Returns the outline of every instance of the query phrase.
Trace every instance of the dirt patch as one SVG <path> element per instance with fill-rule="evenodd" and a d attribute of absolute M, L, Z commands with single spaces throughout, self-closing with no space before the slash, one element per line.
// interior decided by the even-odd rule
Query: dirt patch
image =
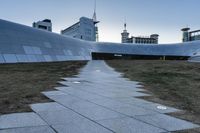
<path fill-rule="evenodd" d="M 41 63 L 19 64 L 1 64 L 0 67 L 0 115 L 3 114 L 13 113 L 20 112 L 26 112 L 31 111 L 29 104 L 36 103 L 49 102 L 52 101 L 40 93 L 44 91 L 52 90 L 56 85 L 57 87 L 57 81 L 58 81 L 63 77 L 70 77 L 75 75 L 78 74 L 80 68 L 81 68 L 88 62 L 81 61 L 79 62 L 68 62 L 46 63 Z"/>
<path fill-rule="evenodd" d="M 154 96 L 150 97 L 145 97 L 145 99 L 163 104 L 185 110 L 184 112 L 174 113 L 170 115 L 194 122 L 195 123 L 200 124 L 200 63 L 191 63 L 184 61 L 153 61 L 123 60 L 115 60 L 111 61 L 107 61 L 107 63 L 118 71 L 124 73 L 124 76 L 132 80 L 142 82 L 143 86 Z M 184 133 L 188 132 L 195 133 L 200 132 L 200 129 L 194 129 L 196 130 L 183 131 L 178 133 Z"/>

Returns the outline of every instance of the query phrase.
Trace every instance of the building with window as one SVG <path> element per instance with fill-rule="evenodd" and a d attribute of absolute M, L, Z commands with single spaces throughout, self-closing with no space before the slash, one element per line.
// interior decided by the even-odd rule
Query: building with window
<path fill-rule="evenodd" d="M 122 43 L 127 43 L 142 44 L 158 44 L 159 35 L 157 34 L 153 34 L 149 36 L 151 37 L 135 37 L 133 36 L 129 38 L 129 33 L 128 33 L 126 28 L 126 24 L 124 24 L 124 30 L 122 34 L 121 32 L 122 39 Z"/>
<path fill-rule="evenodd" d="M 44 30 L 52 32 L 52 23 L 50 19 L 44 19 L 46 20 L 35 22 L 33 24 L 34 29 L 35 28 Z"/>
<path fill-rule="evenodd" d="M 193 41 L 200 40 L 200 30 L 190 31 L 190 28 L 184 28 L 182 29 L 183 35 L 183 37 L 182 41 L 185 42 Z"/>
<path fill-rule="evenodd" d="M 85 17 L 81 17 L 79 21 L 80 22 L 78 22 L 67 28 L 61 31 L 61 34 L 64 35 L 69 36 L 80 39 L 88 41 L 98 41 L 98 30 L 97 23 L 99 23 L 99 22 L 94 20 L 94 19 L 87 18 Z"/>

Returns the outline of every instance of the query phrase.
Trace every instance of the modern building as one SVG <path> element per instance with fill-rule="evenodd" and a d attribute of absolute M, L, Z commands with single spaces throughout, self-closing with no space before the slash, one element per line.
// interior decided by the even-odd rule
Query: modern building
<path fill-rule="evenodd" d="M 121 32 L 122 39 L 122 43 L 128 43 L 143 44 L 158 44 L 159 35 L 157 34 L 153 34 L 149 36 L 151 37 L 135 37 L 133 36 L 129 38 L 129 33 L 127 31 L 126 26 L 126 22 L 124 25 L 124 30 L 122 34 Z"/>
<path fill-rule="evenodd" d="M 96 25 L 97 25 L 98 21 L 94 21 L 94 19 L 87 18 L 85 17 L 81 17 L 79 21 L 80 22 L 78 22 L 62 31 L 61 32 L 62 35 L 71 36 L 71 37 L 80 39 L 88 41 L 98 41 L 98 29 Z"/>
<path fill-rule="evenodd" d="M 182 41 L 185 42 L 193 41 L 200 40 L 200 30 L 190 31 L 190 28 L 184 28 L 180 30 L 183 32 L 183 37 Z"/>
<path fill-rule="evenodd" d="M 35 22 L 33 24 L 34 29 L 35 28 L 44 30 L 52 32 L 52 23 L 50 19 L 44 19 L 46 20 Z"/>
<path fill-rule="evenodd" d="M 112 59 L 150 59 L 150 60 L 154 59 L 177 60 L 193 60 L 200 61 L 200 41 L 185 42 L 185 43 L 150 45 L 143 44 L 137 45 L 133 45 L 117 43 L 105 42 L 92 42 L 84 41 L 77 39 L 41 30 L 35 30 L 30 27 L 3 20 L 0 19 L 0 63 L 12 63 L 37 62 L 48 62 L 63 61 L 82 60 L 103 59 L 101 60 Z"/>
<path fill-rule="evenodd" d="M 75 38 L 76 38 L 87 41 L 93 41 L 98 42 L 99 40 L 98 28 L 97 23 L 98 25 L 99 21 L 97 21 L 96 8 L 96 0 L 95 0 L 94 11 L 92 19 L 90 18 L 85 17 L 81 17 L 78 22 L 67 28 L 63 30 L 61 30 L 61 34 L 64 35 L 69 36 Z"/>

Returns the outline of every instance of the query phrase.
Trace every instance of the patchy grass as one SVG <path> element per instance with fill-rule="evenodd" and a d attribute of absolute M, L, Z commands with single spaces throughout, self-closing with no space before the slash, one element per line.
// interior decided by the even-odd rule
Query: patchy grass
<path fill-rule="evenodd" d="M 56 86 L 57 86 L 57 81 L 58 81 L 63 77 L 70 77 L 74 75 L 78 74 L 80 68 L 84 66 L 87 62 L 60 62 L 56 63 L 44 63 L 22 64 L 1 64 L 0 67 L 0 114 L 14 113 L 19 112 L 24 112 L 31 111 L 29 104 L 36 103 L 47 102 L 51 101 L 43 95 L 41 93 L 42 91 L 46 91 L 51 90 Z"/>
<path fill-rule="evenodd" d="M 132 80 L 142 82 L 145 88 L 151 92 L 153 96 L 145 99 L 157 102 L 159 102 L 166 105 L 173 106 L 180 109 L 186 110 L 187 111 L 171 114 L 171 115 L 194 122 L 200 124 L 200 63 L 192 63 L 181 61 L 151 61 L 117 60 L 113 61 L 107 61 L 107 63 L 118 71 L 124 73 L 124 76 Z M 185 133 L 189 132 L 194 133 L 200 132 L 200 129 L 196 129 L 194 130 L 184 131 L 180 133 Z"/>

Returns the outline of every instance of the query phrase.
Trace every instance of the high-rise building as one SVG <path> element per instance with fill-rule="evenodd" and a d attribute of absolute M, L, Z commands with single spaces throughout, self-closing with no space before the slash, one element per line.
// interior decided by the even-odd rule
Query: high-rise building
<path fill-rule="evenodd" d="M 190 28 L 184 28 L 180 30 L 183 32 L 183 37 L 182 41 L 185 42 L 193 41 L 200 40 L 200 30 L 190 31 Z"/>
<path fill-rule="evenodd" d="M 52 32 L 52 23 L 50 19 L 44 19 L 46 20 L 35 22 L 33 24 L 34 29 L 35 28 L 44 30 Z"/>
<path fill-rule="evenodd" d="M 125 22 L 124 26 L 124 30 L 121 34 L 122 38 L 122 43 L 127 43 L 142 44 L 158 44 L 159 35 L 157 34 L 153 34 L 149 36 L 151 37 L 135 37 L 133 36 L 129 38 L 129 33 L 127 31 L 127 26 Z"/>
<path fill-rule="evenodd" d="M 80 39 L 88 41 L 98 41 L 98 29 L 96 25 L 98 22 L 93 20 L 93 19 L 88 18 L 84 17 L 81 17 L 79 21 L 80 22 L 78 22 L 67 28 L 61 31 L 61 33 L 62 35 L 71 36 L 71 37 Z"/>
<path fill-rule="evenodd" d="M 99 39 L 98 28 L 97 23 L 98 25 L 99 21 L 97 21 L 96 8 L 96 2 L 95 0 L 95 4 L 94 13 L 92 19 L 84 17 L 81 17 L 78 22 L 67 28 L 61 31 L 61 33 L 62 35 L 71 36 L 71 37 L 80 39 L 88 41 L 98 41 Z"/>

